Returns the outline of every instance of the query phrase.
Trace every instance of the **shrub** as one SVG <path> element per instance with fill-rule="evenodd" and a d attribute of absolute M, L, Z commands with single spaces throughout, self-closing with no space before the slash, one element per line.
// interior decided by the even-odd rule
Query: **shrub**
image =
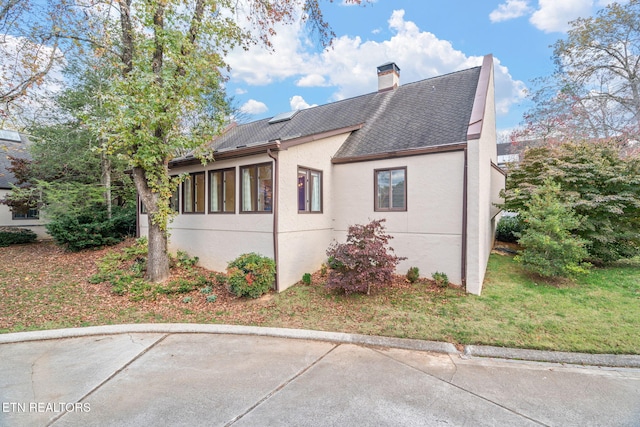
<path fill-rule="evenodd" d="M 522 220 L 517 216 L 503 216 L 499 221 L 496 227 L 496 240 L 503 242 L 513 243 L 517 243 L 523 228 Z"/>
<path fill-rule="evenodd" d="M 362 292 L 369 294 L 372 286 L 381 286 L 391 282 L 395 268 L 403 258 L 395 256 L 392 248 L 388 247 L 388 241 L 393 237 L 384 233 L 383 219 L 371 221 L 368 225 L 356 225 L 348 227 L 347 243 L 339 243 L 335 242 L 327 249 L 328 263 L 330 269 L 327 284 L 328 288 L 344 289 L 345 293 Z"/>
<path fill-rule="evenodd" d="M 446 287 L 449 285 L 449 281 L 448 277 L 446 273 L 438 272 L 434 272 L 436 273 L 432 273 L 432 278 L 438 287 Z"/>
<path fill-rule="evenodd" d="M 57 244 L 63 245 L 72 251 L 79 251 L 86 248 L 117 244 L 135 231 L 135 209 L 114 206 L 112 216 L 109 220 L 106 209 L 102 206 L 96 206 L 92 209 L 87 208 L 84 212 L 76 214 L 60 215 L 52 219 L 46 226 L 47 230 Z"/>
<path fill-rule="evenodd" d="M 525 269 L 546 278 L 569 277 L 586 272 L 589 264 L 581 262 L 589 255 L 585 247 L 586 240 L 572 235 L 570 231 L 579 226 L 580 221 L 569 207 L 561 201 L 559 195 L 561 190 L 559 186 L 548 179 L 544 184 L 533 192 L 531 200 L 525 204 L 527 209 L 522 214 L 526 226 L 519 241 L 524 249 L 515 259 L 523 264 Z"/>
<path fill-rule="evenodd" d="M 518 166 L 510 169 L 504 193 L 506 210 L 522 213 L 528 209 L 526 203 L 530 202 L 534 191 L 547 180 L 551 180 L 562 188 L 559 197 L 580 221 L 577 227 L 571 229 L 571 234 L 585 241 L 589 261 L 606 263 L 625 258 L 631 258 L 640 254 L 640 228 L 637 221 L 640 216 L 640 158 L 636 155 L 625 155 L 626 147 L 615 140 L 594 142 L 566 143 L 555 145 L 546 145 L 526 150 Z"/>
<path fill-rule="evenodd" d="M 36 240 L 37 236 L 34 232 L 28 229 L 21 228 L 7 227 L 2 227 L 0 230 L 0 247 L 3 247 L 15 244 L 31 243 Z"/>
<path fill-rule="evenodd" d="M 275 280 L 275 262 L 271 259 L 255 253 L 243 254 L 228 264 L 227 271 L 228 275 L 227 282 L 230 292 L 237 296 L 241 297 L 246 296 L 252 298 L 257 298 L 267 292 L 273 287 Z"/>
<path fill-rule="evenodd" d="M 411 267 L 407 272 L 406 277 L 409 282 L 414 283 L 419 280 L 419 271 L 418 267 Z"/>
<path fill-rule="evenodd" d="M 312 277 L 310 273 L 305 273 L 302 278 L 302 282 L 307 285 L 310 285 L 312 280 Z"/>

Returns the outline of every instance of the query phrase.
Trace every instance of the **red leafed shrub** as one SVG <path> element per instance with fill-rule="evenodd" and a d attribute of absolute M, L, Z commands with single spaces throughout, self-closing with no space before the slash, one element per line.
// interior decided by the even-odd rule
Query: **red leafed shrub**
<path fill-rule="evenodd" d="M 393 274 L 398 263 L 405 258 L 395 256 L 393 249 L 387 245 L 392 236 L 385 234 L 383 223 L 385 219 L 371 221 L 365 225 L 353 225 L 348 228 L 348 234 L 346 243 L 339 243 L 335 242 L 327 249 L 328 263 L 330 269 L 326 287 L 342 289 L 347 293 L 358 292 L 369 294 L 372 286 L 382 286 L 391 282 Z"/>

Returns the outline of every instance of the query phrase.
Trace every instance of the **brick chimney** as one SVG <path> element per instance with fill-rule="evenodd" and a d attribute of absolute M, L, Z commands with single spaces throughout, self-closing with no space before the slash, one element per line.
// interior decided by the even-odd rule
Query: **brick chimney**
<path fill-rule="evenodd" d="M 377 67 L 378 81 L 378 92 L 382 92 L 395 89 L 399 86 L 399 75 L 400 69 L 394 62 L 390 62 Z"/>

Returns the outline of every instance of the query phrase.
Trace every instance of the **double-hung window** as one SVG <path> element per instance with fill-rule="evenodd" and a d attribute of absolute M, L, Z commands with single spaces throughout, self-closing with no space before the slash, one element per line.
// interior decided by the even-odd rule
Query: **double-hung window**
<path fill-rule="evenodd" d="M 230 169 L 214 170 L 209 172 L 209 187 L 210 191 L 209 198 L 209 212 L 214 213 L 235 213 L 235 168 Z"/>
<path fill-rule="evenodd" d="M 407 211 L 406 168 L 394 168 L 392 169 L 378 169 L 374 171 L 375 189 L 375 211 Z"/>
<path fill-rule="evenodd" d="M 250 165 L 240 167 L 240 198 L 241 212 L 271 212 L 273 201 L 273 188 L 272 163 L 265 163 L 263 164 Z"/>
<path fill-rule="evenodd" d="M 316 213 L 322 213 L 322 172 L 320 171 L 302 168 L 298 168 L 298 209 L 299 213 L 305 212 Z"/>
<path fill-rule="evenodd" d="M 203 171 L 199 173 L 193 173 L 188 175 L 183 182 L 183 213 L 205 213 L 205 175 Z"/>

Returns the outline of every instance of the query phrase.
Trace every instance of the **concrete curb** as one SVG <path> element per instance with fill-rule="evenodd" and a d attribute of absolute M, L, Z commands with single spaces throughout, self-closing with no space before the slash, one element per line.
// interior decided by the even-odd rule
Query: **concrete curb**
<path fill-rule="evenodd" d="M 247 326 L 207 324 L 130 324 L 126 325 L 112 325 L 26 332 L 0 334 L 0 345 L 13 343 L 70 338 L 98 335 L 109 335 L 131 333 L 165 333 L 169 334 L 192 333 L 225 334 L 264 336 L 283 338 L 357 344 L 369 346 L 394 348 L 452 354 L 461 354 L 453 344 L 439 342 L 343 333 L 295 329 L 258 327 Z"/>
<path fill-rule="evenodd" d="M 231 325 L 205 324 L 126 324 L 124 325 L 112 325 L 0 334 L 0 345 L 6 344 L 101 335 L 111 335 L 131 333 L 157 333 L 176 334 L 191 333 L 248 335 L 355 344 L 375 347 L 392 348 L 450 354 L 466 357 L 491 358 L 595 366 L 640 368 L 640 355 L 621 355 L 560 352 L 471 345 L 465 346 L 462 354 L 453 344 L 440 342 L 354 334 L 297 329 L 277 328 Z"/>
<path fill-rule="evenodd" d="M 463 356 L 474 357 L 508 359 L 557 363 L 579 365 L 603 366 L 608 367 L 619 367 L 640 368 L 640 355 L 634 355 L 593 354 L 583 353 L 577 353 L 535 350 L 506 348 L 490 346 L 479 346 L 469 345 L 464 348 Z"/>

